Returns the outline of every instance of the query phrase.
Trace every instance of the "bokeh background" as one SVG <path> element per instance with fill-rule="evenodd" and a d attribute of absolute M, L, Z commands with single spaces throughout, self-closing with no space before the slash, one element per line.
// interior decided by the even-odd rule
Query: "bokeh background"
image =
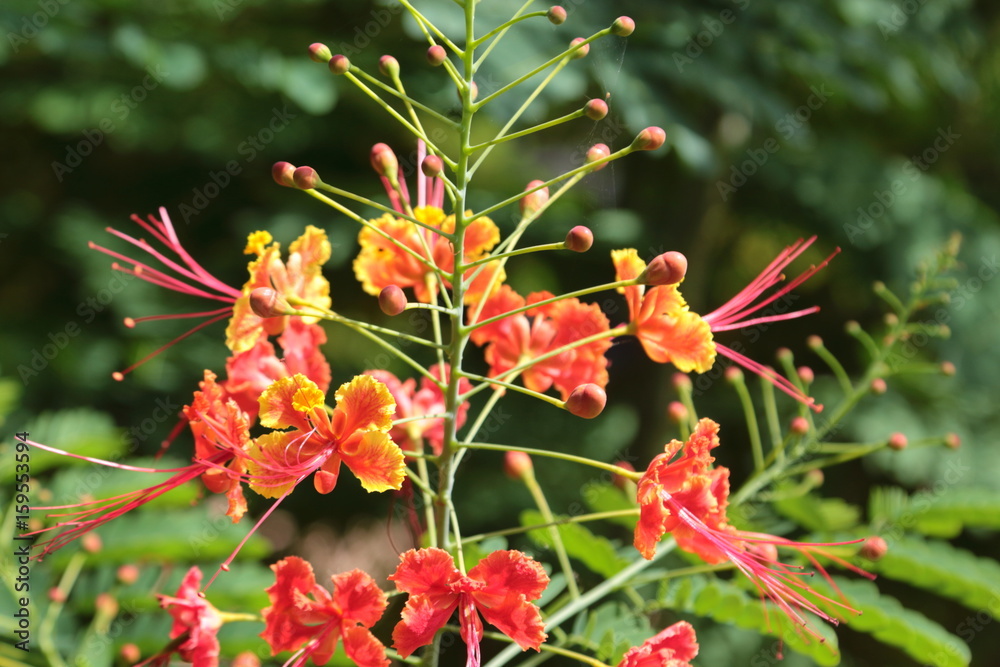
<path fill-rule="evenodd" d="M 527 233 L 527 243 L 557 241 L 576 223 L 594 229 L 596 245 L 587 255 L 538 255 L 509 263 L 510 282 L 520 290 L 566 291 L 613 278 L 608 250 L 631 245 L 644 257 L 679 249 L 691 262 L 684 292 L 693 309 L 707 313 L 742 288 L 780 249 L 801 236 L 818 235 L 801 266 L 843 249 L 830 266 L 800 289 L 798 305 L 820 304 L 818 315 L 772 327 L 761 336 L 727 338 L 769 364 L 780 346 L 821 375 L 828 371 L 805 345 L 806 336 L 819 333 L 850 371 L 861 370 L 867 359 L 842 326 L 851 319 L 876 332 L 886 309 L 870 288 L 878 280 L 904 295 L 920 261 L 933 255 L 958 231 L 964 242 L 947 311 L 929 310 L 918 319 L 948 326 L 951 336 L 919 345 L 920 360 L 956 364 L 953 378 L 927 372 L 891 382 L 889 394 L 863 402 L 848 423 L 844 437 L 872 441 L 899 430 L 912 439 L 954 431 L 963 441 L 959 453 L 929 450 L 874 457 L 829 473 L 824 493 L 864 507 L 874 486 L 896 483 L 912 492 L 932 488 L 951 460 L 968 467 L 960 484 L 1000 489 L 1000 382 L 998 251 L 1000 66 L 998 6 L 964 0 L 843 0 L 791 3 L 748 0 L 654 3 L 569 0 L 567 23 L 527 22 L 510 33 L 477 79 L 484 95 L 625 12 L 637 21 L 632 37 L 603 39 L 550 86 L 522 122 L 539 122 L 609 94 L 611 114 L 598 124 L 584 119 L 500 147 L 475 183 L 472 202 L 482 206 L 578 164 L 587 148 L 598 140 L 620 149 L 648 124 L 666 129 L 668 148 L 629 157 L 588 178 Z M 220 370 L 226 353 L 221 324 L 200 331 L 115 383 L 110 376 L 184 332 L 184 322 L 149 323 L 127 330 L 122 318 L 190 310 L 201 305 L 118 275 L 88 241 L 125 251 L 104 227 L 136 232 L 128 216 L 167 208 L 187 249 L 218 277 L 235 286 L 245 281 L 244 239 L 264 227 L 286 245 L 309 223 L 326 228 L 335 248 L 327 270 L 336 310 L 362 319 L 386 320 L 352 276 L 356 224 L 309 197 L 273 183 L 269 168 L 278 159 L 315 167 L 328 183 L 384 199 L 367 155 L 380 140 L 409 155 L 413 141 L 369 100 L 306 56 L 306 45 L 320 40 L 374 74 L 380 54 L 395 54 L 412 95 L 443 110 L 455 109 L 455 91 L 442 71 L 427 66 L 416 26 L 392 3 L 273 0 L 174 0 L 163 2 L 104 0 L 4 1 L 0 9 L 0 145 L 4 150 L 0 195 L 1 392 L 4 438 L 22 428 L 54 445 L 101 439 L 134 445 L 135 455 L 151 455 L 176 422 L 170 412 L 187 402 L 205 368 Z M 560 446 L 590 455 L 647 461 L 676 431 L 666 418 L 672 368 L 651 365 L 635 342 L 621 342 L 611 351 L 610 409 L 598 423 L 575 421 L 513 396 L 491 426 L 494 441 Z M 310 553 L 327 572 L 379 561 L 387 571 L 409 536 L 385 523 L 400 508 L 350 486 L 321 501 L 308 490 L 295 494 L 264 533 L 277 552 Z M 530 499 L 500 475 L 497 457 L 471 456 L 459 491 L 468 533 L 507 526 Z M 697 404 L 724 425 L 724 462 L 739 480 L 750 469 L 745 431 L 732 388 L 708 378 Z M 346 331 L 331 329 L 327 351 L 336 383 L 384 362 L 376 350 Z M 954 632 L 971 612 L 956 604 L 887 581 L 887 590 Z M 749 664 L 762 639 L 722 628 L 705 634 L 725 650 L 706 650 L 701 664 Z M 849 629 L 842 637 L 846 665 L 917 664 Z M 538 463 L 557 513 L 577 503 L 586 474 Z M 501 124 L 524 96 L 497 99 L 476 123 L 483 136 Z M 997 628 L 973 634 L 970 646 L 982 666 L 1000 651 Z M 997 553 L 996 533 L 965 531 L 957 543 L 981 555 Z M 461 24 L 453 2 L 418 3 L 447 31 Z M 484 27 L 512 9 L 513 3 L 480 3 Z M 493 216 L 503 231 L 512 228 L 516 210 Z M 833 385 L 821 377 L 817 392 L 833 394 Z"/>

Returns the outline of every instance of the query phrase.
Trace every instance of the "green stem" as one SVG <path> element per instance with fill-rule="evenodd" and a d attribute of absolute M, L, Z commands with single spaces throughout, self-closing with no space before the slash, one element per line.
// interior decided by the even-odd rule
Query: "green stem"
<path fill-rule="evenodd" d="M 642 473 L 629 470 L 610 464 L 584 457 L 547 450 L 517 447 L 516 450 L 532 455 L 563 460 L 588 466 L 611 472 L 636 481 L 641 477 Z M 514 448 L 510 446 L 488 443 L 471 442 L 458 444 L 459 447 L 468 449 L 507 452 Z"/>
<path fill-rule="evenodd" d="M 535 476 L 533 468 L 529 468 L 522 478 L 533 498 L 542 516 L 547 523 L 552 524 L 548 529 L 560 566 L 566 578 L 568 590 L 573 599 L 579 598 L 580 593 L 572 567 L 553 514 L 542 489 Z"/>
<path fill-rule="evenodd" d="M 484 533 L 464 538 L 463 541 L 469 543 L 479 542 L 489 538 L 526 533 L 532 531 L 566 524 L 583 523 L 613 518 L 638 516 L 640 511 L 638 507 L 634 509 L 616 510 L 556 518 L 553 518 L 551 522 L 525 526 L 521 526 Z"/>

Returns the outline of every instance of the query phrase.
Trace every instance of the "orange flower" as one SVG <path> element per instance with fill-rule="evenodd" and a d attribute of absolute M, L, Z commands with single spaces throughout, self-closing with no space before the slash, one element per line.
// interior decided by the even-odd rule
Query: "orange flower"
<path fill-rule="evenodd" d="M 193 667 L 217 667 L 219 660 L 220 645 L 217 634 L 223 623 L 220 612 L 200 594 L 202 574 L 198 566 L 193 566 L 186 574 L 175 596 L 158 595 L 160 607 L 168 610 L 173 619 L 173 624 L 169 637 L 178 641 L 172 642 L 166 653 L 160 653 L 154 659 L 157 664 L 166 664 L 171 653 L 176 650 L 184 661 L 192 663 Z"/>
<path fill-rule="evenodd" d="M 668 627 L 653 637 L 644 642 L 641 646 L 630 648 L 624 656 L 618 667 L 691 667 L 689 661 L 697 656 L 699 649 L 693 627 L 685 621 L 680 621 Z"/>
<path fill-rule="evenodd" d="M 608 321 L 597 304 L 585 304 L 571 297 L 503 318 L 474 330 L 471 335 L 472 342 L 485 347 L 485 358 L 490 367 L 490 377 L 499 377 L 511 369 L 578 340 L 610 330 Z M 607 361 L 604 355 L 611 345 L 610 339 L 604 338 L 582 345 L 535 363 L 523 371 L 524 386 L 534 391 L 543 392 L 554 386 L 565 401 L 574 388 L 591 382 L 602 388 L 608 384 Z M 506 284 L 486 300 L 478 320 L 483 321 L 552 297 L 548 292 L 531 293 L 526 300 Z"/>
<path fill-rule="evenodd" d="M 244 352 L 252 348 L 260 338 L 280 334 L 288 324 L 289 315 L 264 319 L 253 313 L 250 304 L 250 294 L 254 289 L 262 287 L 272 288 L 286 300 L 297 299 L 324 309 L 330 308 L 329 284 L 321 272 L 321 266 L 330 258 L 331 246 L 324 231 L 309 225 L 302 235 L 290 245 L 288 261 L 282 262 L 280 258 L 280 244 L 272 241 L 270 233 L 261 230 L 250 235 L 244 253 L 258 256 L 247 265 L 250 275 L 234 305 L 233 314 L 226 331 L 226 344 L 234 352 Z M 319 318 L 304 314 L 300 319 L 307 324 L 315 324 Z"/>

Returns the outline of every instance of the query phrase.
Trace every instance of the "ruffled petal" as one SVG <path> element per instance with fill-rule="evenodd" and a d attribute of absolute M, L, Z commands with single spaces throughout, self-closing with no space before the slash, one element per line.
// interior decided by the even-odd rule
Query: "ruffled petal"
<path fill-rule="evenodd" d="M 487 587 L 482 594 L 505 596 L 512 594 L 522 595 L 527 600 L 537 599 L 549 584 L 549 578 L 540 564 L 520 551 L 512 550 L 500 550 L 490 553 L 468 572 L 469 578 L 485 582 Z"/>
<path fill-rule="evenodd" d="M 398 590 L 415 595 L 427 595 L 433 598 L 449 598 L 453 596 L 451 585 L 461 579 L 461 574 L 455 566 L 452 556 L 447 551 L 434 547 L 421 549 L 411 549 L 400 556 L 401 562 L 394 574 L 389 576 L 389 580 L 394 582 Z"/>
<path fill-rule="evenodd" d="M 618 667 L 690 667 L 689 661 L 698 655 L 699 648 L 693 627 L 685 621 L 680 621 L 668 627 L 653 637 L 645 641 L 641 646 L 631 648 L 624 656 Z"/>
<path fill-rule="evenodd" d="M 323 393 L 327 392 L 331 382 L 331 370 L 321 348 L 327 341 L 327 335 L 322 326 L 315 324 L 307 324 L 300 318 L 290 318 L 289 324 L 278 339 L 283 355 L 283 361 L 288 374 L 303 374 L 314 382 Z"/>
<path fill-rule="evenodd" d="M 499 604 L 489 607 L 482 604 L 478 605 L 479 610 L 485 620 L 516 642 L 523 649 L 531 648 L 538 650 L 547 637 L 539 609 L 535 605 L 525 601 L 524 596 L 520 595 L 509 595 Z M 474 597 L 479 601 L 479 595 L 474 593 Z"/>
<path fill-rule="evenodd" d="M 383 492 L 391 489 L 400 490 L 405 474 L 405 461 L 401 450 L 391 439 L 388 434 L 376 431 L 372 431 L 351 439 L 340 448 L 340 455 L 343 461 L 359 480 L 366 491 L 373 492 Z"/>
<path fill-rule="evenodd" d="M 357 667 L 385 667 L 391 663 L 385 654 L 385 647 L 370 631 L 363 627 L 357 626 L 344 629 L 342 638 L 346 655 Z"/>
<path fill-rule="evenodd" d="M 350 571 L 332 576 L 333 590 L 332 598 L 334 605 L 342 610 L 343 617 L 346 621 L 355 622 L 367 627 L 375 625 L 381 617 L 387 605 L 387 598 L 370 575 L 359 569 L 355 569 Z"/>
<path fill-rule="evenodd" d="M 644 321 L 640 325 L 636 333 L 647 355 L 654 361 L 660 363 L 671 363 L 683 372 L 695 371 L 701 373 L 707 372 L 715 364 L 716 350 L 711 330 L 708 323 L 696 313 L 689 311 L 681 311 L 673 315 L 661 314 Z"/>
<path fill-rule="evenodd" d="M 387 387 L 370 375 L 358 375 L 348 383 L 342 384 L 335 394 L 337 411 L 343 412 L 344 419 L 339 436 L 345 438 L 357 431 L 378 431 L 386 433 L 390 430 L 395 409 L 395 402 Z"/>
<path fill-rule="evenodd" d="M 260 407 L 259 420 L 262 425 L 269 428 L 283 428 L 294 427 L 305 431 L 311 428 L 306 416 L 313 410 L 322 408 L 325 401 L 325 395 L 312 380 L 301 374 L 279 379 L 270 385 L 259 398 Z"/>
<path fill-rule="evenodd" d="M 637 250 L 633 249 L 612 250 L 611 255 L 613 264 L 616 270 L 616 281 L 636 279 L 645 269 L 647 264 L 639 258 Z M 638 318 L 644 291 L 644 286 L 637 286 L 619 287 L 618 292 L 624 294 L 629 310 L 630 320 L 634 321 Z"/>
<path fill-rule="evenodd" d="M 457 606 L 459 595 L 455 594 L 433 600 L 428 596 L 411 594 L 401 614 L 401 620 L 395 627 L 392 634 L 394 647 L 403 658 L 408 657 L 417 649 L 432 642 L 437 631 L 446 624 Z"/>

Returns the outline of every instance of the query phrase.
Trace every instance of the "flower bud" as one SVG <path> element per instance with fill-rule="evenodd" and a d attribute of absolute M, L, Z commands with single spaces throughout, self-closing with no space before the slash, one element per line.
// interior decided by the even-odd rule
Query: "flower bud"
<path fill-rule="evenodd" d="M 961 442 L 960 437 L 954 433 L 948 433 L 945 437 L 945 445 L 951 449 L 959 449 Z"/>
<path fill-rule="evenodd" d="M 589 53 L 590 47 L 589 43 L 577 49 L 570 54 L 570 58 L 575 59 L 580 59 L 585 57 Z M 577 37 L 571 41 L 570 46 L 572 48 L 585 41 L 585 39 L 581 37 Z"/>
<path fill-rule="evenodd" d="M 328 66 L 331 72 L 336 75 L 342 75 L 348 72 L 351 68 L 351 64 L 349 60 L 346 56 L 339 54 L 331 57 L 328 62 Z"/>
<path fill-rule="evenodd" d="M 584 107 L 584 114 L 591 120 L 598 121 L 606 117 L 609 111 L 607 103 L 601 99 L 590 99 Z"/>
<path fill-rule="evenodd" d="M 855 335 L 861 332 L 861 326 L 857 321 L 851 320 L 845 323 L 845 331 L 851 335 Z"/>
<path fill-rule="evenodd" d="M 81 542 L 83 549 L 89 553 L 98 553 L 102 548 L 102 541 L 99 535 L 91 532 L 86 534 L 82 537 Z"/>
<path fill-rule="evenodd" d="M 870 391 L 875 395 L 881 395 L 886 393 L 887 389 L 887 385 L 886 381 L 882 378 L 876 378 L 871 381 L 870 387 Z"/>
<path fill-rule="evenodd" d="M 565 402 L 565 408 L 573 415 L 586 419 L 593 419 L 602 412 L 606 404 L 607 398 L 605 391 L 595 384 L 589 383 L 579 386 L 573 390 Z"/>
<path fill-rule="evenodd" d="M 390 147 L 384 143 L 377 143 L 372 148 L 370 154 L 370 163 L 374 170 L 381 176 L 392 179 L 397 177 L 398 169 L 398 161 L 394 153 Z"/>
<path fill-rule="evenodd" d="M 555 25 L 560 25 L 566 21 L 567 17 L 567 11 L 559 5 L 550 7 L 547 13 L 547 17 L 550 22 Z"/>
<path fill-rule="evenodd" d="M 117 577 L 120 582 L 125 585 L 129 585 L 133 584 L 138 580 L 140 573 L 139 568 L 133 564 L 122 564 L 117 571 Z"/>
<path fill-rule="evenodd" d="M 61 603 L 65 602 L 67 598 L 67 594 L 61 589 L 57 587 L 53 587 L 48 590 L 47 595 L 48 599 L 52 602 L 57 603 Z"/>
<path fill-rule="evenodd" d="M 549 198 L 549 192 L 548 187 L 544 187 L 524 195 L 519 202 L 520 209 L 523 216 L 532 215 L 548 202 Z M 525 190 L 529 191 L 542 185 L 545 181 L 537 180 L 533 180 L 527 184 Z"/>
<path fill-rule="evenodd" d="M 809 488 L 818 488 L 824 484 L 825 476 L 821 469 L 812 469 L 806 473 L 804 477 L 806 482 L 809 486 Z"/>
<path fill-rule="evenodd" d="M 791 420 L 789 429 L 791 433 L 798 435 L 805 435 L 809 430 L 809 423 L 806 418 L 799 416 Z"/>
<path fill-rule="evenodd" d="M 888 546 L 885 540 L 879 536 L 869 536 L 862 545 L 859 550 L 858 555 L 868 560 L 876 561 L 884 557 L 888 550 Z"/>
<path fill-rule="evenodd" d="M 272 176 L 276 183 L 282 186 L 291 187 L 295 187 L 293 176 L 295 170 L 295 166 L 285 161 L 278 161 L 272 167 Z"/>
<path fill-rule="evenodd" d="M 593 146 L 587 151 L 586 158 L 586 163 L 592 163 L 607 157 L 611 154 L 609 147 L 605 144 L 599 143 Z M 596 167 L 593 171 L 597 171 L 606 167 L 606 162 Z"/>
<path fill-rule="evenodd" d="M 908 443 L 906 436 L 901 433 L 897 432 L 890 436 L 887 442 L 888 447 L 896 451 L 900 451 L 906 448 Z"/>
<path fill-rule="evenodd" d="M 784 361 L 791 362 L 793 359 L 793 353 L 789 348 L 785 347 L 781 347 L 776 350 L 775 355 L 776 359 L 780 361 Z"/>
<path fill-rule="evenodd" d="M 382 55 L 379 60 L 379 70 L 382 75 L 392 78 L 398 77 L 400 69 L 400 67 L 397 59 L 390 55 Z"/>
<path fill-rule="evenodd" d="M 125 663 L 133 665 L 139 661 L 142 655 L 139 647 L 133 643 L 124 644 L 119 651 L 119 653 Z"/>
<path fill-rule="evenodd" d="M 314 43 L 309 46 L 309 56 L 314 62 L 323 63 L 330 61 L 332 55 L 330 49 L 325 44 L 319 43 Z"/>
<path fill-rule="evenodd" d="M 682 253 L 675 251 L 668 251 L 657 256 L 650 262 L 639 278 L 642 283 L 649 285 L 673 285 L 681 282 L 685 276 L 688 265 L 686 257 Z"/>
<path fill-rule="evenodd" d="M 797 369 L 797 373 L 802 382 L 807 385 L 811 384 L 814 381 L 815 377 L 813 370 L 807 366 L 802 366 Z"/>
<path fill-rule="evenodd" d="M 444 168 L 443 160 L 438 155 L 427 155 L 421 163 L 421 170 L 424 175 L 431 178 L 436 178 L 441 174 Z"/>
<path fill-rule="evenodd" d="M 509 451 L 505 454 L 503 470 L 505 474 L 512 479 L 518 480 L 522 479 L 533 470 L 533 464 L 531 458 L 527 453 L 519 451 Z"/>
<path fill-rule="evenodd" d="M 634 481 L 630 478 L 616 473 L 612 473 L 612 483 L 618 488 L 624 491 L 629 489 L 628 487 L 631 483 L 633 492 L 634 492 Z M 618 461 L 614 464 L 618 467 L 631 472 L 635 472 L 635 468 L 629 461 Z"/>
<path fill-rule="evenodd" d="M 285 315 L 291 308 L 286 299 L 273 288 L 263 287 L 259 287 L 251 291 L 249 302 L 252 310 L 258 317 L 266 319 Z"/>
<path fill-rule="evenodd" d="M 667 416 L 670 421 L 676 424 L 685 423 L 688 419 L 688 409 L 684 404 L 678 401 L 673 401 L 668 405 Z"/>
<path fill-rule="evenodd" d="M 941 362 L 940 368 L 942 373 L 946 376 L 954 376 L 956 373 L 956 369 L 955 364 L 949 361 Z"/>
<path fill-rule="evenodd" d="M 112 618 L 117 615 L 119 608 L 119 603 L 110 593 L 101 593 L 96 596 L 94 603 L 97 613 L 108 618 Z"/>
<path fill-rule="evenodd" d="M 427 62 L 432 66 L 436 67 L 442 65 L 447 58 L 447 52 L 443 46 L 435 44 L 428 48 L 426 55 Z"/>
<path fill-rule="evenodd" d="M 261 660 L 256 654 L 248 650 L 240 653 L 234 658 L 231 667 L 261 667 Z"/>
<path fill-rule="evenodd" d="M 302 166 L 294 170 L 293 175 L 293 180 L 296 187 L 305 190 L 314 189 L 322 182 L 315 169 L 307 166 Z"/>
<path fill-rule="evenodd" d="M 625 37 L 630 35 L 634 32 L 635 26 L 634 20 L 626 16 L 620 16 L 611 24 L 611 32 L 615 35 Z"/>
<path fill-rule="evenodd" d="M 478 96 L 478 85 L 473 80 L 470 84 L 470 100 L 475 101 Z"/>
<path fill-rule="evenodd" d="M 689 391 L 692 389 L 692 383 L 688 374 L 677 372 L 672 375 L 671 381 L 673 386 L 678 392 Z"/>
<path fill-rule="evenodd" d="M 568 232 L 564 242 L 566 248 L 574 252 L 582 253 L 587 251 L 592 247 L 594 238 L 590 229 L 584 226 L 575 226 Z"/>
<path fill-rule="evenodd" d="M 633 141 L 632 146 L 633 150 L 657 150 L 664 144 L 666 137 L 665 132 L 662 128 L 654 126 L 650 126 L 640 132 Z"/>
<path fill-rule="evenodd" d="M 380 309 L 386 314 L 390 316 L 394 316 L 398 315 L 404 311 L 407 304 L 407 300 L 405 295 L 400 287 L 396 285 L 389 285 L 382 289 L 378 297 Z"/>
<path fill-rule="evenodd" d="M 823 347 L 823 341 L 821 337 L 817 335 L 812 335 L 807 338 L 807 346 L 811 349 L 815 350 L 819 349 Z"/>

